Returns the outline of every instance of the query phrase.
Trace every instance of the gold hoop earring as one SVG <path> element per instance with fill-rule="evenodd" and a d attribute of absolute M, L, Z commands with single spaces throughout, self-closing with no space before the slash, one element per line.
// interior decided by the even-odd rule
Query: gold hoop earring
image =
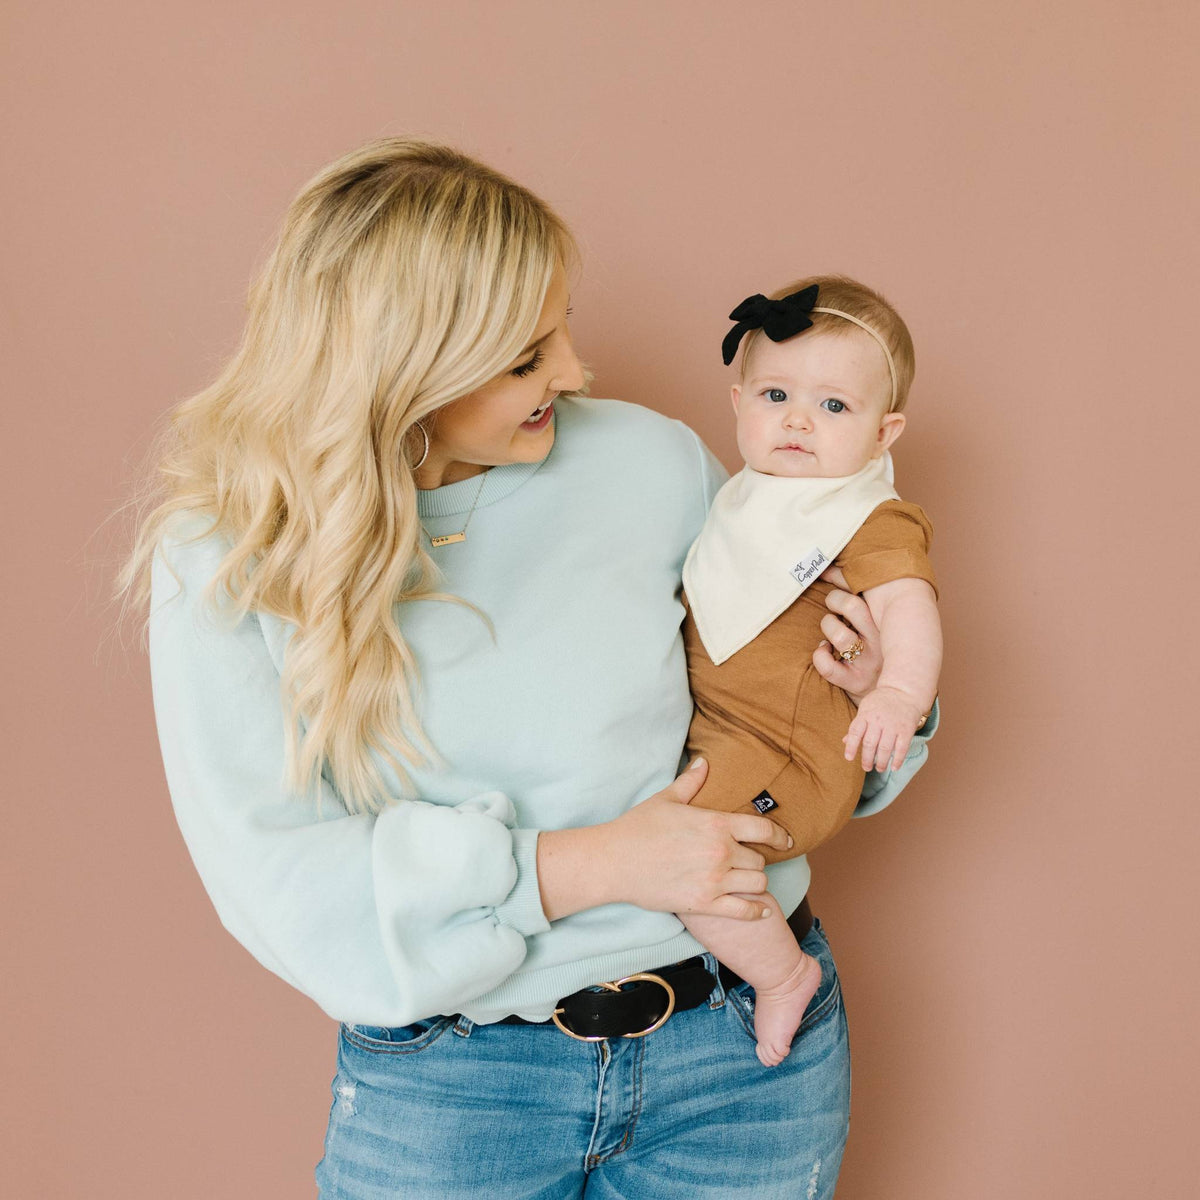
<path fill-rule="evenodd" d="M 424 447 L 423 452 L 419 460 L 412 464 L 411 469 L 415 471 L 420 468 L 427 459 L 430 449 L 430 440 L 427 432 L 424 427 L 420 422 L 416 422 L 416 428 L 421 432 L 424 442 Z"/>

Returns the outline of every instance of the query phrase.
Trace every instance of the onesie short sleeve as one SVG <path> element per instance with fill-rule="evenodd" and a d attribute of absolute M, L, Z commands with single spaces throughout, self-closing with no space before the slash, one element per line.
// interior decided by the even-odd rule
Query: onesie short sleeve
<path fill-rule="evenodd" d="M 884 502 L 873 511 L 835 561 L 843 571 L 850 591 L 859 593 L 899 578 L 912 577 L 926 580 L 937 594 L 937 582 L 928 554 L 932 538 L 932 527 L 924 511 L 916 504 L 897 500 Z"/>

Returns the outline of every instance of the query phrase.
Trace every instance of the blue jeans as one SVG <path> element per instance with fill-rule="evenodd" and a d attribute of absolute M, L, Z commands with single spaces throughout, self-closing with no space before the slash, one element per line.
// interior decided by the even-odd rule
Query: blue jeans
<path fill-rule="evenodd" d="M 756 1200 L 832 1198 L 848 1130 L 850 1083 L 848 1034 L 840 987 L 825 934 L 817 921 L 801 944 L 822 966 L 822 982 L 806 1013 L 790 1055 L 779 1067 L 763 1068 L 754 1054 L 752 987 L 742 983 L 726 994 L 719 982 L 706 1003 L 672 1016 L 663 1027 L 644 1038 L 585 1043 L 568 1038 L 552 1025 L 477 1025 L 462 1017 L 435 1017 L 401 1028 L 342 1025 L 325 1152 L 315 1171 L 321 1200 L 569 1200 L 654 1200 L 752 1197 Z"/>

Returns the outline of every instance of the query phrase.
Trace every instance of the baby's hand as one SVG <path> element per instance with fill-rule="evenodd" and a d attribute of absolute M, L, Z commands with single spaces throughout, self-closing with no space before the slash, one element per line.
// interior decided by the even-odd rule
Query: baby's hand
<path fill-rule="evenodd" d="M 901 766 L 909 748 L 913 735 L 923 722 L 924 712 L 911 696 L 895 688 L 877 687 L 864 698 L 844 740 L 846 760 L 853 760 L 861 742 L 863 769 L 880 771 Z"/>

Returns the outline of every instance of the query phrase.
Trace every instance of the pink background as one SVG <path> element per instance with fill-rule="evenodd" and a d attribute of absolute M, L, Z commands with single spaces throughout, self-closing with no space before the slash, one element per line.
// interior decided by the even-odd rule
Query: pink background
<path fill-rule="evenodd" d="M 910 320 L 919 359 L 908 432 L 896 450 L 901 490 L 933 514 L 948 647 L 943 725 L 929 766 L 896 806 L 815 855 L 814 901 L 833 938 L 847 994 L 855 1070 L 854 1118 L 839 1196 L 848 1200 L 978 1200 L 1194 1195 L 1197 1098 L 1195 701 L 1197 560 L 1193 501 L 1197 428 L 1196 5 L 1181 2 L 837 3 L 259 3 L 26 3 L 9 6 L 1 82 L 7 176 L 4 467 L 5 736 L 3 1153 L 6 1194 L 25 1197 L 293 1197 L 311 1195 L 330 1097 L 337 1029 L 313 1004 L 259 967 L 222 929 L 190 864 L 169 807 L 154 734 L 145 658 L 115 639 L 105 595 L 120 531 L 102 521 L 125 495 L 154 419 L 210 379 L 238 336 L 246 285 L 291 196 L 325 161 L 378 134 L 416 132 L 451 141 L 509 172 L 556 204 L 580 236 L 587 262 L 574 299 L 578 345 L 597 371 L 595 390 L 683 417 L 732 467 L 734 443 L 718 346 L 736 301 L 805 273 L 842 269 L 884 290 Z"/>

